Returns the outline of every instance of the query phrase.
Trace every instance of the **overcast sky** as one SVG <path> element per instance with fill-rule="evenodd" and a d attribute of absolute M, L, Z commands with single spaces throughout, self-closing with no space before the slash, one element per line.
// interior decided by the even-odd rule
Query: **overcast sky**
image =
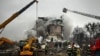
<path fill-rule="evenodd" d="M 91 18 L 76 14 L 69 12 L 67 14 L 63 14 L 61 9 L 65 7 L 69 9 L 78 11 L 87 13 L 100 16 L 100 0 L 37 0 L 39 1 L 38 6 L 38 16 L 51 16 L 55 17 L 53 16 L 60 17 L 62 14 L 66 17 L 65 21 L 67 18 L 70 22 L 70 24 L 72 27 L 76 27 L 77 25 L 81 27 L 82 27 L 89 22 L 100 22 L 99 20 L 95 20 L 94 18 Z M 9 38 L 13 40 L 17 40 L 25 38 L 25 32 L 33 27 L 36 19 L 36 4 L 34 4 L 23 13 L 14 20 L 9 24 L 8 24 L 3 32 L 0 36 L 4 36 Z M 0 23 L 1 23 L 7 19 L 14 13 L 21 9 L 22 8 L 30 2 L 33 0 L 0 0 Z"/>

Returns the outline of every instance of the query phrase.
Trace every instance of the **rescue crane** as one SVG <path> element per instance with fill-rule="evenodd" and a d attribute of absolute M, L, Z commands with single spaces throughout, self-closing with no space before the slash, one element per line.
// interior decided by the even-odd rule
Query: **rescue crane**
<path fill-rule="evenodd" d="M 15 49 L 14 48 L 13 46 L 15 46 L 14 42 L 11 40 L 5 37 L 0 37 L 0 56 L 4 55 L 3 56 L 9 55 L 9 56 L 16 56 L 16 54 L 12 53 L 15 52 L 16 50 L 15 50 L 17 47 L 15 47 Z M 15 13 L 9 18 L 3 22 L 2 24 L 0 24 L 0 29 L 1 30 L 0 33 L 2 33 L 3 30 L 10 22 L 13 21 L 15 18 L 18 17 L 20 14 L 23 13 L 25 10 L 28 9 L 31 5 L 34 4 L 35 2 L 38 3 L 38 1 L 37 0 L 34 0 L 24 7 L 22 9 Z M 29 46 L 30 49 L 30 43 L 32 43 L 34 38 L 33 38 L 28 41 L 28 44 L 25 46 L 26 49 L 26 46 Z M 11 52 L 10 53 L 6 51 L 9 49 Z M 11 46 L 9 48 L 7 48 L 8 47 L 7 44 Z M 4 46 L 6 44 L 6 46 L 5 47 L 1 47 Z M 6 50 L 5 47 L 7 48 Z M 1 50 L 1 49 L 3 49 Z M 32 40 L 32 41 L 31 40 Z M 3 51 L 2 51 L 3 50 Z"/>
<path fill-rule="evenodd" d="M 7 25 L 8 24 L 12 21 L 18 16 L 31 6 L 33 3 L 38 2 L 37 0 L 34 0 L 31 2 L 23 8 L 22 9 L 15 13 L 9 18 L 1 24 L 0 25 L 0 30 L 4 29 Z M 2 37 L 1 39 L 0 37 L 0 45 L 4 43 L 5 42 L 11 43 L 11 41 L 7 39 Z"/>

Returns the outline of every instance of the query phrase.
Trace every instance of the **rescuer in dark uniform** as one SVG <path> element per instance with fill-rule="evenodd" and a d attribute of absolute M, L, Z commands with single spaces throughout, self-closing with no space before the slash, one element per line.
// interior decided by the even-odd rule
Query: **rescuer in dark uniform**
<path fill-rule="evenodd" d="M 71 44 L 70 46 L 69 44 L 67 50 L 68 56 L 71 56 L 72 52 Z"/>
<path fill-rule="evenodd" d="M 90 45 L 88 45 L 87 50 L 87 56 L 91 56 L 91 52 Z"/>
<path fill-rule="evenodd" d="M 77 49 L 74 45 L 74 47 L 72 47 L 72 54 L 73 56 L 77 56 Z"/>
<path fill-rule="evenodd" d="M 68 45 L 67 51 L 69 56 L 77 56 L 77 49 L 75 45 L 75 43 L 70 44 L 72 45 Z"/>
<path fill-rule="evenodd" d="M 49 54 L 48 53 L 48 46 L 46 44 L 45 51 L 45 55 Z"/>
<path fill-rule="evenodd" d="M 73 56 L 77 56 L 77 49 L 75 44 L 74 41 L 71 45 L 72 53 L 71 55 Z"/>

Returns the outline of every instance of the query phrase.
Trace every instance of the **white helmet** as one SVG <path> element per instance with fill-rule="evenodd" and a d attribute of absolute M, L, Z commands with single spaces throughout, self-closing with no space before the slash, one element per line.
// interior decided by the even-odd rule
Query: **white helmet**
<path fill-rule="evenodd" d="M 71 45 L 68 45 L 68 48 L 71 48 Z"/>
<path fill-rule="evenodd" d="M 90 44 L 87 46 L 90 47 Z"/>

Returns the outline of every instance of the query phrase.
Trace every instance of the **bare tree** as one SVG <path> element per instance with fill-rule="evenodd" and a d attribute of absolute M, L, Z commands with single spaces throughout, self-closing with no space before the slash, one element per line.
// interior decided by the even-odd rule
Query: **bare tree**
<path fill-rule="evenodd" d="M 73 32 L 74 38 L 73 36 L 73 41 L 79 44 L 81 48 L 82 46 L 82 44 L 86 43 L 84 44 L 89 43 L 87 41 L 89 40 L 87 35 L 83 28 L 76 27 Z"/>

